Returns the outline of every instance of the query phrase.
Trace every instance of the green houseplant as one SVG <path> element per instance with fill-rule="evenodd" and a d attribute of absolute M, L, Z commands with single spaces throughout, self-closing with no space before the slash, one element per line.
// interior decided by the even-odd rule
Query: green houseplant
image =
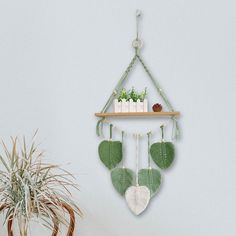
<path fill-rule="evenodd" d="M 20 236 L 27 236 L 29 231 L 29 224 L 33 217 L 35 217 L 42 221 L 44 226 L 45 226 L 52 230 L 52 235 L 55 236 L 58 234 L 60 224 L 67 226 L 68 230 L 67 236 L 72 236 L 73 234 L 75 223 L 75 213 L 81 216 L 82 215 L 81 211 L 77 205 L 72 199 L 70 189 L 70 187 L 77 189 L 77 185 L 73 181 L 73 175 L 62 169 L 57 165 L 47 164 L 42 161 L 43 153 L 39 151 L 33 140 L 28 148 L 24 137 L 22 142 L 17 138 L 12 138 L 12 146 L 10 150 L 2 141 L 3 152 L 4 154 L 0 156 L 0 212 L 4 212 L 5 223 L 7 223 L 8 229 L 8 236 L 13 236 L 12 225 L 14 222 L 18 222 Z M 65 213 L 69 213 L 70 221 L 66 220 Z"/>
<path fill-rule="evenodd" d="M 139 100 L 141 102 L 143 102 L 147 95 L 147 88 L 144 88 L 146 89 L 140 92 L 136 91 L 134 88 L 134 87 L 129 91 L 128 96 L 130 101 L 131 98 L 133 102 L 137 102 Z"/>
<path fill-rule="evenodd" d="M 140 92 L 136 91 L 134 87 L 132 87 L 132 89 L 127 91 L 124 87 L 120 92 L 118 96 L 118 101 L 121 102 L 122 100 L 129 101 L 132 99 L 133 102 L 137 102 L 139 99 L 142 103 L 143 102 L 147 95 L 147 88 L 146 88 L 142 91 Z"/>
<path fill-rule="evenodd" d="M 121 102 L 123 100 L 128 101 L 129 99 L 129 92 L 127 92 L 127 91 L 124 87 L 120 92 L 118 97 L 118 101 Z"/>
<path fill-rule="evenodd" d="M 144 91 L 138 92 L 133 86 L 132 89 L 127 91 L 124 87 L 120 92 L 117 97 L 117 99 L 114 99 L 114 112 L 147 112 L 148 110 L 148 106 L 146 96 L 147 98 L 147 89 L 143 90 Z"/>

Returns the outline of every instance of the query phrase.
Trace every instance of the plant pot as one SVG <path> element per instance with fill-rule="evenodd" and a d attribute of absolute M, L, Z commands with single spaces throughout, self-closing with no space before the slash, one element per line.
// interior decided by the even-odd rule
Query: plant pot
<path fill-rule="evenodd" d="M 129 101 L 129 112 L 136 112 L 136 102 L 132 102 L 134 101 L 131 99 Z"/>
<path fill-rule="evenodd" d="M 134 102 L 131 98 L 129 101 L 127 101 L 124 99 L 120 102 L 119 103 L 118 99 L 114 99 L 114 103 L 113 101 L 114 107 L 114 112 L 148 112 L 148 103 L 147 99 L 143 99 L 145 100 L 142 102 L 139 100 L 136 101 L 138 102 Z"/>
<path fill-rule="evenodd" d="M 144 112 L 148 112 L 148 101 L 149 100 L 145 99 L 144 98 L 143 105 Z"/>
<path fill-rule="evenodd" d="M 118 99 L 114 99 L 114 104 L 113 102 L 114 106 L 114 111 L 117 112 L 121 112 L 121 102 L 118 101 Z"/>
<path fill-rule="evenodd" d="M 139 100 L 137 100 L 136 107 L 136 111 L 139 112 L 144 112 L 144 103 Z"/>
<path fill-rule="evenodd" d="M 121 112 L 129 112 L 129 102 L 124 99 L 122 99 L 121 106 Z"/>
<path fill-rule="evenodd" d="M 65 203 L 61 203 L 62 207 L 67 211 L 70 217 L 70 221 L 68 229 L 67 236 L 73 236 L 75 225 L 75 215 L 73 210 L 69 205 Z M 19 222 L 20 236 L 28 236 L 29 230 L 29 228 L 24 219 L 23 217 Z M 59 231 L 59 225 L 57 216 L 53 209 L 53 205 L 51 208 L 51 212 L 52 212 L 54 216 L 54 220 L 53 221 L 54 227 L 52 232 L 52 236 L 57 236 Z M 14 218 L 10 217 L 7 223 L 8 235 L 9 236 L 14 236 L 12 231 L 13 219 Z M 49 203 L 47 204 L 50 206 L 53 204 Z M 1 211 L 1 207 L 0 209 Z"/>

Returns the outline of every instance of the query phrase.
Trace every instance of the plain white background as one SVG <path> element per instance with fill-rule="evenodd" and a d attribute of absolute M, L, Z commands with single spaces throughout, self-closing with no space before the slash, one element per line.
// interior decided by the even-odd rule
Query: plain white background
<path fill-rule="evenodd" d="M 75 174 L 81 190 L 75 197 L 84 212 L 84 219 L 78 221 L 75 235 L 88 236 L 149 236 L 153 235 L 168 236 L 234 236 L 236 232 L 236 202 L 235 101 L 235 81 L 236 27 L 235 4 L 234 0 L 189 0 L 151 1 L 123 0 L 116 1 L 106 0 L 69 1 L 53 0 L 34 0 L 8 1 L 0 0 L 0 137 L 8 141 L 10 136 L 25 135 L 29 138 L 39 128 L 38 140 L 46 153 L 45 159 L 53 163 L 59 163 Z M 117 81 L 133 56 L 132 41 L 135 36 L 135 20 L 134 16 L 136 8 L 141 9 L 144 15 L 141 24 L 141 35 L 145 45 L 141 53 L 151 70 L 167 93 L 175 108 L 183 113 L 180 119 L 182 137 L 176 146 L 178 153 L 174 166 L 163 174 L 163 186 L 144 214 L 138 217 L 133 216 L 127 207 L 124 200 L 116 193 L 111 184 L 109 174 L 100 162 L 97 153 L 97 146 L 100 140 L 95 135 L 96 118 L 93 113 L 101 109 Z M 147 85 L 151 102 L 159 101 L 141 68 L 137 66 L 129 85 L 142 89 Z M 137 125 L 132 125 L 123 121 L 119 125 L 130 131 L 145 131 L 147 127 L 157 128 L 160 122 L 154 119 L 142 121 Z M 127 165 L 134 168 L 133 142 L 132 137 L 127 137 Z M 51 234 L 36 224 L 31 231 L 34 236 Z M 145 163 L 145 147 L 141 156 L 143 167 Z M 6 235 L 5 227 L 0 227 L 1 235 Z"/>

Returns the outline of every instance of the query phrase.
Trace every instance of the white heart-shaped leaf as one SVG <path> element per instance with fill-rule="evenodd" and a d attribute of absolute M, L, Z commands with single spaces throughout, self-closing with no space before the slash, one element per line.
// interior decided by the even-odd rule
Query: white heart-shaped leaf
<path fill-rule="evenodd" d="M 148 205 L 150 198 L 150 190 L 145 186 L 132 186 L 128 188 L 125 193 L 125 198 L 129 208 L 135 215 L 139 215 L 140 214 L 145 210 Z"/>

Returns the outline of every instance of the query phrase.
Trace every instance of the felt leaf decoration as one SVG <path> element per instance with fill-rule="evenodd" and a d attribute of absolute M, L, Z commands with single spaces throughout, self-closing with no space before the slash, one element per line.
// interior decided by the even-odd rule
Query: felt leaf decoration
<path fill-rule="evenodd" d="M 139 170 L 138 175 L 138 181 L 139 185 L 143 185 L 149 188 L 151 196 L 151 197 L 156 193 L 160 186 L 161 182 L 161 176 L 160 172 L 156 169 L 148 168 L 150 169 L 143 169 Z"/>
<path fill-rule="evenodd" d="M 129 187 L 133 184 L 134 178 L 134 172 L 131 170 L 127 168 L 116 168 L 111 171 L 111 175 L 112 183 L 115 189 L 122 195 L 124 195 L 124 194 L 128 187 Z"/>
<path fill-rule="evenodd" d="M 135 215 L 139 215 L 140 214 L 145 210 L 149 203 L 150 199 L 150 190 L 145 186 L 132 186 L 128 188 L 125 193 L 125 198 L 129 208 Z"/>
<path fill-rule="evenodd" d="M 111 170 L 112 169 L 116 167 L 118 163 L 122 160 L 122 143 L 119 141 L 112 141 L 108 140 L 110 141 L 102 141 L 99 146 L 98 150 L 100 159 L 107 168 Z"/>
<path fill-rule="evenodd" d="M 150 152 L 151 156 L 153 160 L 156 164 L 158 166 L 162 169 L 167 169 L 172 163 L 174 159 L 175 153 L 175 151 L 173 143 L 169 142 L 165 142 L 163 141 L 161 142 L 155 143 L 151 145 Z"/>

